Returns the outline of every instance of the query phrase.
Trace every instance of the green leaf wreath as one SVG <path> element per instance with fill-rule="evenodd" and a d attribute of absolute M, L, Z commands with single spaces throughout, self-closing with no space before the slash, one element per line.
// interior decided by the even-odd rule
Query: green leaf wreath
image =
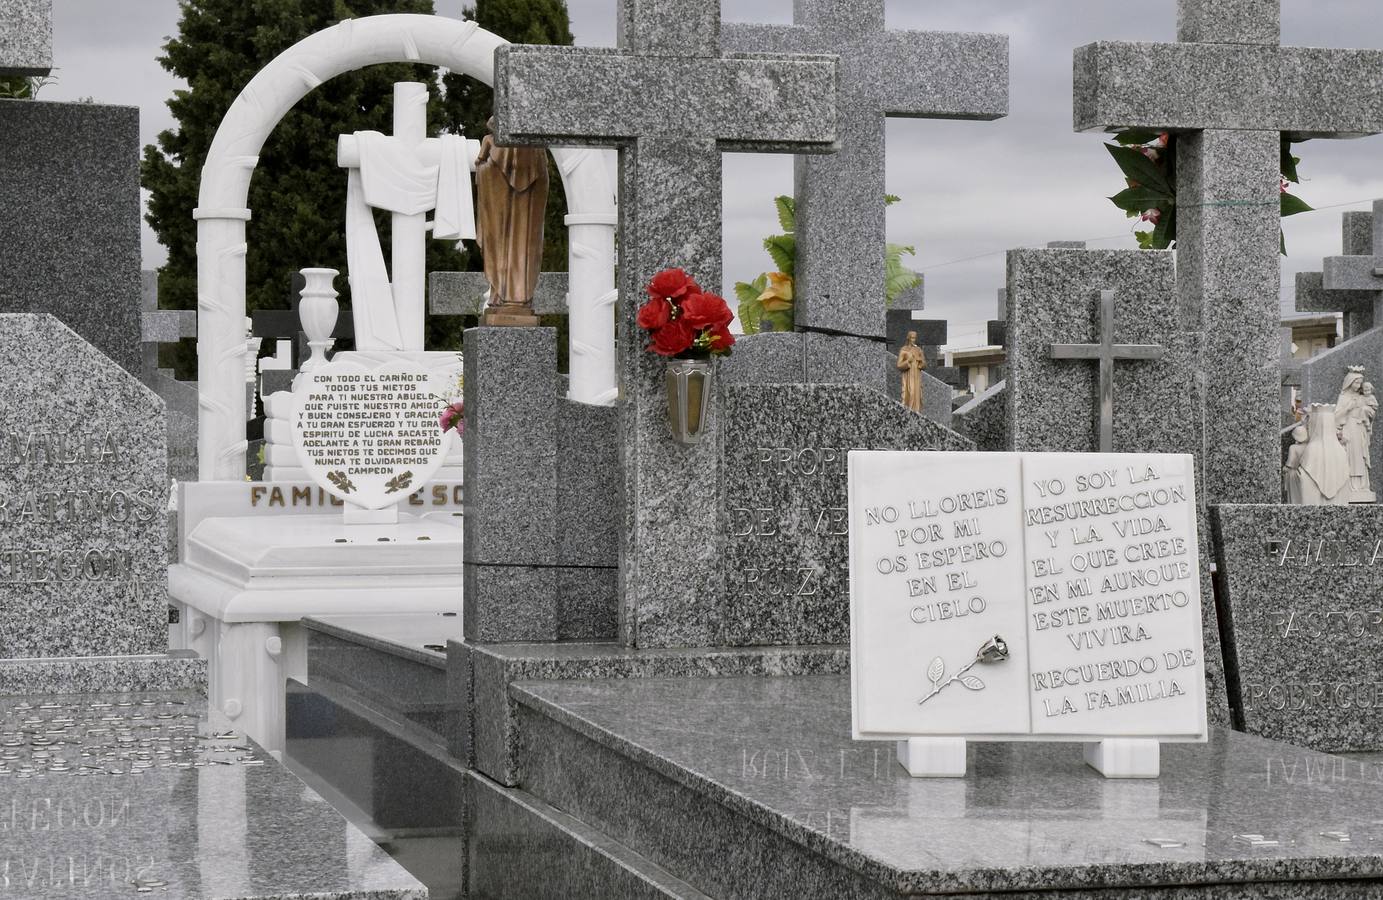
<path fill-rule="evenodd" d="M 1153 224 L 1152 231 L 1134 231 L 1141 249 L 1165 250 L 1175 246 L 1177 221 L 1176 178 L 1176 156 L 1177 134 L 1142 130 L 1126 130 L 1115 135 L 1113 144 L 1104 145 L 1124 175 L 1129 187 L 1108 199 L 1129 216 Z M 1292 141 L 1283 136 L 1280 147 L 1281 187 L 1280 194 L 1280 214 L 1283 218 L 1312 210 L 1311 206 L 1288 191 L 1289 184 L 1301 184 L 1297 169 L 1300 159 L 1291 153 Z M 1286 254 L 1285 236 L 1280 236 L 1280 253 Z"/>

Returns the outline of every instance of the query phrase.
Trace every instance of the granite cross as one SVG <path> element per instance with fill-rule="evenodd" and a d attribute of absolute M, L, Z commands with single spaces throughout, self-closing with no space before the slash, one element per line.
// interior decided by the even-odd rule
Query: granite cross
<path fill-rule="evenodd" d="M 994 120 L 1008 114 L 1008 37 L 1000 35 L 891 30 L 885 26 L 885 0 L 795 0 L 793 26 L 725 23 L 722 44 L 730 50 L 833 54 L 839 57 L 840 152 L 832 155 L 800 156 L 795 161 L 797 241 L 795 326 L 802 329 L 876 337 L 885 334 L 885 117 L 893 117 Z"/>
<path fill-rule="evenodd" d="M 1370 134 L 1383 130 L 1383 92 L 1377 88 L 1383 52 L 1280 46 L 1279 0 L 1178 0 L 1178 43 L 1097 42 L 1075 50 L 1074 123 L 1077 131 L 1143 128 L 1177 132 L 1178 290 L 1184 328 L 1205 332 L 1205 419 L 1218 425 L 1206 431 L 1204 496 L 1208 502 L 1276 502 L 1280 499 L 1278 330 L 1280 139 Z"/>
<path fill-rule="evenodd" d="M 1114 391 L 1113 386 L 1114 364 L 1116 360 L 1160 360 L 1166 349 L 1159 345 L 1131 344 L 1114 344 L 1114 290 L 1100 290 L 1099 294 L 1100 324 L 1098 344 L 1052 344 L 1050 353 L 1053 359 L 1097 360 L 1099 364 L 1099 451 L 1105 453 L 1113 452 Z"/>
<path fill-rule="evenodd" d="M 702 646 L 717 641 L 720 625 L 711 607 L 718 602 L 721 572 L 717 490 L 719 437 L 714 417 L 701 444 L 688 447 L 675 443 L 669 431 L 664 383 L 665 361 L 641 350 L 646 340 L 634 321 L 649 279 L 664 267 L 679 266 L 713 291 L 721 286 L 722 151 L 822 153 L 836 149 L 837 62 L 826 57 L 721 52 L 719 0 L 620 0 L 618 49 L 509 45 L 497 49 L 495 71 L 495 138 L 501 144 L 618 146 L 620 163 L 619 302 L 616 320 L 621 346 L 621 438 L 625 509 L 620 572 L 621 638 L 636 646 Z"/>
<path fill-rule="evenodd" d="M 1383 297 L 1383 200 L 1374 200 L 1371 213 L 1351 212 L 1343 216 L 1343 256 L 1325 258 L 1319 286 L 1328 296 L 1307 298 L 1308 306 L 1302 307 L 1298 296 L 1298 310 L 1342 311 L 1345 315 L 1345 338 L 1349 339 L 1383 322 L 1379 307 Z M 1329 305 L 1310 305 L 1313 300 L 1325 300 Z"/>
<path fill-rule="evenodd" d="M 152 378 L 158 369 L 158 347 L 165 343 L 175 343 L 184 338 L 196 337 L 196 310 L 184 310 L 162 309 L 158 306 L 157 272 L 144 270 L 141 274 L 141 341 L 143 368 L 143 376 L 146 380 Z"/>
<path fill-rule="evenodd" d="M 1293 304 L 1297 312 L 1342 312 L 1344 320 L 1344 341 L 1361 335 L 1376 324 L 1383 324 L 1383 315 L 1379 315 L 1379 305 L 1383 298 L 1383 280 L 1372 274 L 1371 257 L 1383 256 L 1383 232 L 1375 235 L 1375 220 L 1383 229 L 1383 218 L 1364 212 L 1347 212 L 1341 218 L 1343 256 L 1327 258 L 1321 268 L 1330 267 L 1330 286 L 1326 285 L 1326 272 L 1297 272 Z"/>
<path fill-rule="evenodd" d="M 483 316 L 490 284 L 483 272 L 443 272 L 430 272 L 428 282 L 428 315 L 453 316 Z M 533 300 L 533 312 L 537 315 L 565 314 L 569 311 L 567 299 L 569 280 L 566 272 L 542 272 L 539 276 Z"/>

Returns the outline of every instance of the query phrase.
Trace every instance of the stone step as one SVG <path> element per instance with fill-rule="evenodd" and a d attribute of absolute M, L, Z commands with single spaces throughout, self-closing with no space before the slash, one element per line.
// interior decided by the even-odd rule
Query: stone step
<path fill-rule="evenodd" d="M 506 788 L 473 771 L 467 775 L 467 804 L 471 820 L 466 858 L 468 896 L 499 900 L 570 900 L 574 898 L 620 898 L 624 900 L 659 900 L 666 897 L 681 900 L 710 900 L 705 895 L 652 862 L 577 819 L 518 789 Z"/>
<path fill-rule="evenodd" d="M 739 809 L 722 802 L 740 780 L 757 779 L 762 766 L 771 765 L 781 783 L 787 758 L 804 736 L 748 733 L 701 762 L 709 767 L 686 770 L 640 734 L 629 734 L 613 720 L 587 718 L 589 693 L 565 690 L 574 684 L 595 685 L 600 697 L 628 696 L 649 718 L 649 733 L 665 739 L 686 729 L 704 734 L 710 718 L 692 725 L 679 717 L 682 704 L 689 701 L 703 710 L 724 688 L 749 682 L 790 682 L 798 679 L 719 678 L 711 679 L 658 678 L 602 682 L 518 682 L 510 688 L 518 704 L 520 789 L 663 867 L 699 891 L 717 898 L 804 897 L 882 898 L 900 896 L 874 880 L 804 845 L 817 818 L 814 810 L 805 829 L 770 810 L 741 804 Z M 828 828 L 849 828 L 849 807 L 836 811 L 837 821 L 827 809 L 821 822 Z M 738 723 L 748 710 L 733 701 L 721 712 Z M 659 690 L 668 691 L 669 705 L 643 706 Z M 807 804 L 812 783 L 808 780 L 790 787 Z M 801 681 L 818 682 L 840 676 L 802 676 Z M 775 754 L 770 765 L 763 752 Z"/>
<path fill-rule="evenodd" d="M 1208 744 L 1163 745 L 1161 779 L 1107 781 L 1084 764 L 1079 743 L 971 744 L 965 779 L 912 779 L 897 764 L 892 743 L 851 741 L 848 675 L 787 677 L 663 678 L 591 681 L 520 681 L 509 688 L 517 707 L 517 788 L 654 863 L 705 894 L 723 899 L 773 896 L 905 897 L 920 894 L 968 895 L 1081 896 L 1098 884 L 1101 898 L 1164 896 L 1298 896 L 1307 881 L 1314 896 L 1358 897 L 1363 880 L 1383 877 L 1383 825 L 1377 822 L 1383 787 L 1371 766 L 1216 727 Z"/>

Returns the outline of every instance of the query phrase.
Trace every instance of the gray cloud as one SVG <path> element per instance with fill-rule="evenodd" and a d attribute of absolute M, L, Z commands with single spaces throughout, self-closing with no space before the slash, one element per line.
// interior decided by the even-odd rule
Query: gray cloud
<path fill-rule="evenodd" d="M 889 239 L 918 246 L 913 266 L 927 272 L 929 312 L 953 321 L 953 339 L 978 336 L 980 322 L 994 314 L 994 291 L 1003 284 L 1003 251 L 1057 239 L 1099 239 L 1096 247 L 1134 247 L 1129 221 L 1104 198 L 1120 189 L 1119 174 L 1100 147 L 1100 136 L 1071 133 L 1071 51 L 1095 39 L 1172 40 L 1174 35 L 1174 4 L 1070 0 L 957 0 L 947 3 L 888 0 L 889 27 L 1008 33 L 1012 50 L 1012 114 L 996 123 L 891 120 L 888 127 L 887 188 L 905 199 L 889 213 Z M 44 99 L 69 100 L 91 96 L 99 102 L 134 105 L 141 108 L 141 137 L 146 142 L 172 123 L 164 102 L 181 85 L 154 62 L 165 39 L 176 31 L 178 9 L 175 0 L 56 0 L 54 50 L 59 80 L 44 91 Z M 1314 206 L 1351 205 L 1296 217 L 1285 224 L 1291 256 L 1283 260 L 1285 286 L 1299 270 L 1318 269 L 1321 256 L 1339 253 L 1339 214 L 1346 208 L 1362 209 L 1383 192 L 1379 137 L 1353 141 L 1315 141 L 1302 146 L 1303 197 Z M 787 157 L 730 154 L 725 157 L 725 286 L 772 266 L 758 242 L 777 227 L 771 198 L 791 190 L 791 160 Z M 1374 0 L 1334 0 L 1328 5 L 1302 0 L 1284 0 L 1282 37 L 1287 44 L 1347 47 L 1383 47 L 1383 23 Z M 577 43 L 595 45 L 614 43 L 615 0 L 568 0 Z M 726 20 L 786 22 L 791 20 L 791 0 L 723 0 Z M 145 265 L 158 265 L 164 255 L 145 229 Z M 438 0 L 440 14 L 458 16 L 464 0 Z"/>

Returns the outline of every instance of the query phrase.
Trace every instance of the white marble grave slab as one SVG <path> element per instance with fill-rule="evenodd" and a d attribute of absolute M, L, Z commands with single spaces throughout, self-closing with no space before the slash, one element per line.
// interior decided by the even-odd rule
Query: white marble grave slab
<path fill-rule="evenodd" d="M 1206 723 L 1194 466 L 1191 456 L 1139 454 L 1024 454 L 852 451 L 849 456 L 852 689 L 855 738 L 876 740 L 926 736 L 974 737 L 990 740 L 1092 740 L 1109 737 L 1205 740 Z"/>

